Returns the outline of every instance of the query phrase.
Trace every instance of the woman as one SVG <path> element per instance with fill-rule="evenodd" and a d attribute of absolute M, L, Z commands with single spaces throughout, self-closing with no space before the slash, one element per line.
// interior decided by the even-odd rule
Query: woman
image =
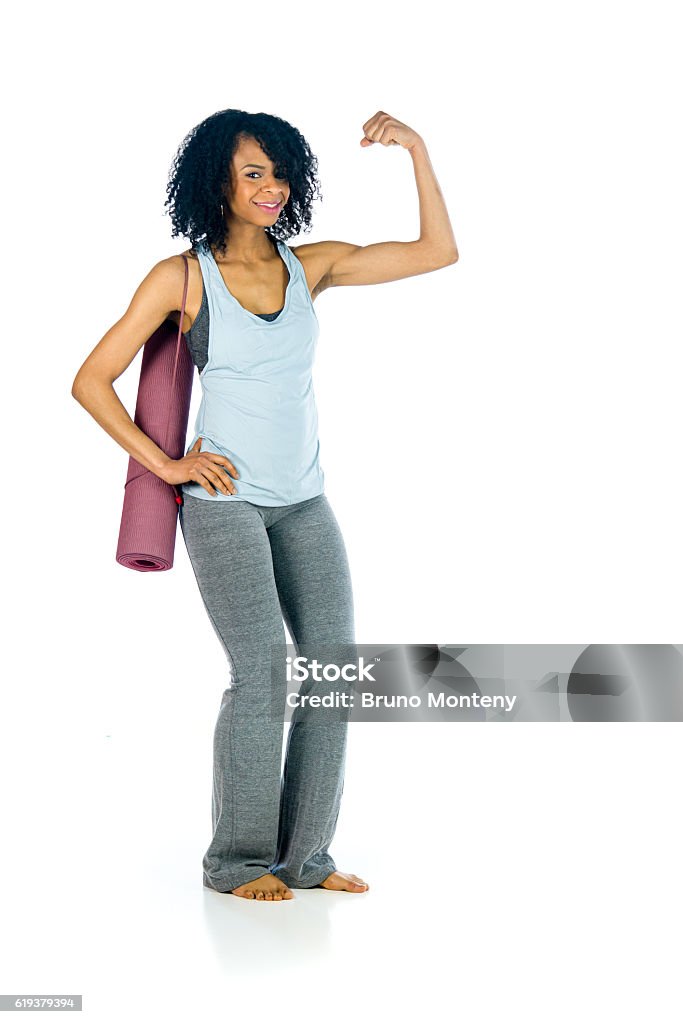
<path fill-rule="evenodd" d="M 190 132 L 178 151 L 167 191 L 174 233 L 189 238 L 194 248 L 158 262 L 139 286 L 124 316 L 107 332 L 79 370 L 71 393 L 133 458 L 171 485 L 182 485 L 181 529 L 203 602 L 231 666 L 231 684 L 224 692 L 214 737 L 213 838 L 202 862 L 206 887 L 250 899 L 291 900 L 294 887 L 365 892 L 370 887 L 356 875 L 339 871 L 328 851 L 336 825 L 343 788 L 347 721 L 321 721 L 297 707 L 288 733 L 285 770 L 280 778 L 286 686 L 286 645 L 283 618 L 299 654 L 329 656 L 329 645 L 354 643 L 353 597 L 344 541 L 324 491 L 311 372 L 319 328 L 312 301 L 328 287 L 385 283 L 450 265 L 459 258 L 447 211 L 423 141 L 415 131 L 380 110 L 364 125 L 361 145 L 401 145 L 412 156 L 419 198 L 420 238 L 359 246 L 334 240 L 290 247 L 282 241 L 311 226 L 311 205 L 318 187 L 316 159 L 299 131 L 278 117 L 229 109 L 212 115 Z M 201 378 L 202 398 L 193 441 L 183 459 L 171 460 L 130 418 L 112 386 L 156 328 L 168 318 L 178 324 L 185 278 L 185 255 L 189 262 L 189 281 L 183 330 Z M 201 659 L 203 638 L 198 638 L 197 657 Z"/>

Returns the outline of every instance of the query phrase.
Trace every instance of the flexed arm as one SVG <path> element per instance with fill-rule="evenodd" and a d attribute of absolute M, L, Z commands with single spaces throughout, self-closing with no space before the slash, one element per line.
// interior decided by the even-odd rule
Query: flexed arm
<path fill-rule="evenodd" d="M 317 283 L 316 294 L 328 287 L 385 283 L 432 271 L 456 263 L 459 255 L 447 208 L 424 141 L 414 130 L 383 111 L 379 111 L 363 125 L 364 136 L 359 143 L 364 148 L 378 143 L 385 146 L 400 145 L 410 153 L 413 163 L 419 200 L 420 232 L 416 241 L 388 241 L 362 246 L 340 241 L 325 241 L 297 247 L 297 252 L 314 266 L 311 276 Z"/>

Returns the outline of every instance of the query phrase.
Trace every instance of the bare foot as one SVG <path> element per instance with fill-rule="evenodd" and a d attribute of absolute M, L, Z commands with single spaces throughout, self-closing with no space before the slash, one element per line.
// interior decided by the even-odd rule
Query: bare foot
<path fill-rule="evenodd" d="M 324 880 L 319 886 L 331 890 L 344 890 L 352 892 L 364 892 L 369 890 L 369 885 L 356 875 L 335 871 Z"/>
<path fill-rule="evenodd" d="M 288 886 L 273 874 L 267 873 L 232 890 L 232 894 L 249 899 L 276 901 L 294 898 L 294 894 Z"/>

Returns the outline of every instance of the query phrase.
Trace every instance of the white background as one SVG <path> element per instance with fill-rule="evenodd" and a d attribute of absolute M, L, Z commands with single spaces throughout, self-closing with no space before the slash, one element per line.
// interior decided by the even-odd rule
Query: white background
<path fill-rule="evenodd" d="M 204 609 L 179 532 L 172 572 L 138 574 L 114 560 L 128 456 L 69 395 L 75 373 L 157 260 L 186 248 L 162 210 L 172 156 L 191 126 L 227 106 L 277 114 L 300 128 L 318 157 L 323 196 L 311 231 L 290 244 L 333 238 L 358 243 L 417 238 L 420 222 L 411 159 L 400 147 L 361 147 L 362 124 L 380 108 L 415 128 L 426 142 L 452 220 L 461 260 L 432 274 L 374 287 L 334 288 L 315 301 L 321 328 L 315 374 L 326 490 L 344 533 L 353 574 L 358 641 L 372 643 L 673 643 L 681 640 L 681 258 L 680 49 L 673 3 L 376 5 L 122 3 L 115 7 L 39 3 L 11 16 L 3 60 L 4 336 L 4 674 L 1 749 L 3 818 L 0 992 L 84 993 L 84 1016 L 94 1021 L 193 1019 L 344 1020 L 365 1011 L 398 1021 L 680 1021 L 680 725 L 353 725 L 345 791 L 333 852 L 339 868 L 362 875 L 372 887 L 365 896 L 299 890 L 292 902 L 263 905 L 202 890 L 200 861 L 210 838 L 211 739 L 227 669 Z M 130 413 L 134 408 L 141 354 L 115 385 Z"/>

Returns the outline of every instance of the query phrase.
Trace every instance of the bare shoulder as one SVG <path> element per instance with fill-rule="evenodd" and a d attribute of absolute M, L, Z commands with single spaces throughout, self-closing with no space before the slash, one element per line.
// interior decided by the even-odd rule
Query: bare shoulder
<path fill-rule="evenodd" d="M 201 302 L 202 292 L 202 281 L 198 258 L 195 249 L 189 249 L 181 253 L 170 256 L 161 260 L 152 268 L 150 275 L 156 285 L 165 295 L 170 311 L 168 318 L 178 325 L 185 281 L 186 256 L 189 275 L 185 317 L 183 327 L 184 332 L 189 330 L 196 317 Z"/>
<path fill-rule="evenodd" d="M 184 279 L 185 269 L 185 261 L 182 257 L 187 257 L 191 269 L 193 263 L 198 266 L 198 258 L 195 249 L 189 249 L 181 253 L 173 255 L 159 261 L 155 266 L 156 271 L 158 267 L 159 272 L 177 276 L 179 273 Z"/>
<path fill-rule="evenodd" d="M 340 257 L 358 248 L 356 244 L 334 240 L 325 240 L 313 243 L 307 243 L 290 247 L 295 256 L 300 260 L 304 268 L 311 293 L 313 298 L 326 289 L 333 286 L 334 282 L 330 274 L 330 269 Z"/>
<path fill-rule="evenodd" d="M 191 276 L 193 263 L 198 265 L 197 257 L 192 250 L 188 250 L 183 253 L 170 256 L 159 260 L 150 270 L 148 276 L 155 286 L 165 288 L 175 288 L 179 281 L 182 287 L 185 275 L 185 261 L 182 256 L 187 256 Z"/>

